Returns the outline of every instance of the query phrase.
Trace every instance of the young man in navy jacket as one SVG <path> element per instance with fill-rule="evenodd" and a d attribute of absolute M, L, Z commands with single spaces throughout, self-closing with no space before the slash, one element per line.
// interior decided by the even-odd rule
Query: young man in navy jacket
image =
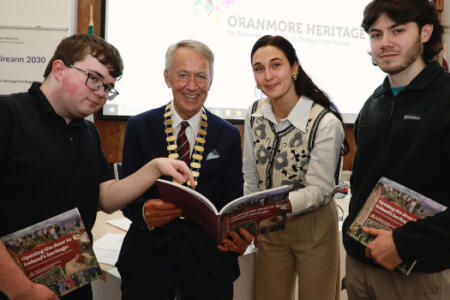
<path fill-rule="evenodd" d="M 380 177 L 384 176 L 410 188 L 446 206 L 450 206 L 450 200 L 447 187 L 450 181 L 450 74 L 444 72 L 440 65 L 432 60 L 441 50 L 443 28 L 440 24 L 434 7 L 429 0 L 374 0 L 365 8 L 362 26 L 369 34 L 373 60 L 388 76 L 365 103 L 355 123 L 355 139 L 357 147 L 351 180 L 352 197 L 349 208 L 349 215 L 345 221 L 343 229 L 344 244 L 347 251 L 347 268 L 346 283 L 349 299 L 450 299 L 450 210 L 405 225 L 393 231 L 377 229 L 365 229 L 367 233 L 374 235 L 375 239 L 365 248 L 345 233 L 363 205 Z M 398 264 L 416 260 L 417 264 L 409 276 L 394 270 Z"/>

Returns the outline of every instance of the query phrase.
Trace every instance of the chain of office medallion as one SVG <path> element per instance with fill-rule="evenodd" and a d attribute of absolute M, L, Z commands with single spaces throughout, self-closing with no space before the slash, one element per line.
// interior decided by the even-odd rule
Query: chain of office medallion
<path fill-rule="evenodd" d="M 195 182 L 196 187 L 198 183 L 198 178 L 200 174 L 201 162 L 203 158 L 204 146 L 206 142 L 207 128 L 207 116 L 203 107 L 202 109 L 201 118 L 200 122 L 200 126 L 195 142 L 189 165 L 193 175 Z M 176 138 L 174 134 L 174 129 L 172 126 L 173 122 L 172 118 L 171 101 L 165 106 L 164 118 L 164 122 L 166 138 L 168 154 L 168 157 L 174 159 L 178 159 L 179 157 L 177 150 Z M 190 187 L 190 183 L 188 180 L 187 183 Z"/>

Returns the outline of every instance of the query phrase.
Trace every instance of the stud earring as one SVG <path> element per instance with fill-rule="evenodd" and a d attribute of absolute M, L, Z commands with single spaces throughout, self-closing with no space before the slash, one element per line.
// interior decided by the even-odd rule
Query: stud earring
<path fill-rule="evenodd" d="M 298 73 L 294 73 L 293 75 L 292 73 L 292 77 L 294 81 L 296 81 L 298 77 Z"/>

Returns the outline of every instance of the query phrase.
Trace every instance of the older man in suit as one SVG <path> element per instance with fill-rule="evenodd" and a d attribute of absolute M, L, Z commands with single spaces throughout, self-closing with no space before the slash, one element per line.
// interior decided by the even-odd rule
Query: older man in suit
<path fill-rule="evenodd" d="M 165 106 L 145 112 L 129 119 L 126 130 L 123 161 L 123 169 L 124 175 L 132 173 L 154 157 L 165 156 L 171 158 L 185 160 L 193 172 L 196 183 L 195 189 L 213 201 L 218 209 L 242 194 L 241 143 L 239 131 L 232 125 L 211 113 L 203 107 L 210 88 L 213 76 L 213 55 L 210 49 L 200 41 L 186 40 L 170 46 L 166 54 L 165 82 L 172 91 L 173 99 Z M 155 185 L 123 211 L 133 222 L 124 241 L 117 264 L 122 278 L 123 299 L 173 299 L 177 291 L 177 299 L 233 299 L 233 281 L 240 275 L 237 259 L 238 254 L 247 247 L 251 239 L 249 235 L 240 236 L 234 232 L 226 245 L 217 246 L 215 242 L 200 225 L 182 216 L 182 212 L 172 204 L 162 201 Z"/>

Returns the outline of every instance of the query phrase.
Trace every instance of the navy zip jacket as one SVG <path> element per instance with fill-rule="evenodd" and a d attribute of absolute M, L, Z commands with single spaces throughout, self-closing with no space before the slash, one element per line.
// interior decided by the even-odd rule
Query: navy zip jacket
<path fill-rule="evenodd" d="M 450 74 L 445 72 L 437 62 L 430 62 L 413 80 L 404 90 L 394 97 L 387 77 L 384 82 L 365 103 L 356 120 L 354 131 L 357 147 L 351 180 L 352 196 L 349 207 L 349 215 L 344 222 L 343 231 L 343 240 L 347 253 L 358 260 L 374 265 L 373 260 L 365 258 L 364 247 L 345 233 L 363 205 L 379 178 L 384 176 L 410 188 L 448 207 L 450 202 Z M 399 254 L 403 261 L 418 261 L 413 271 L 434 272 L 450 268 L 450 209 L 444 212 L 413 222 L 408 223 L 393 232 L 394 241 Z"/>

